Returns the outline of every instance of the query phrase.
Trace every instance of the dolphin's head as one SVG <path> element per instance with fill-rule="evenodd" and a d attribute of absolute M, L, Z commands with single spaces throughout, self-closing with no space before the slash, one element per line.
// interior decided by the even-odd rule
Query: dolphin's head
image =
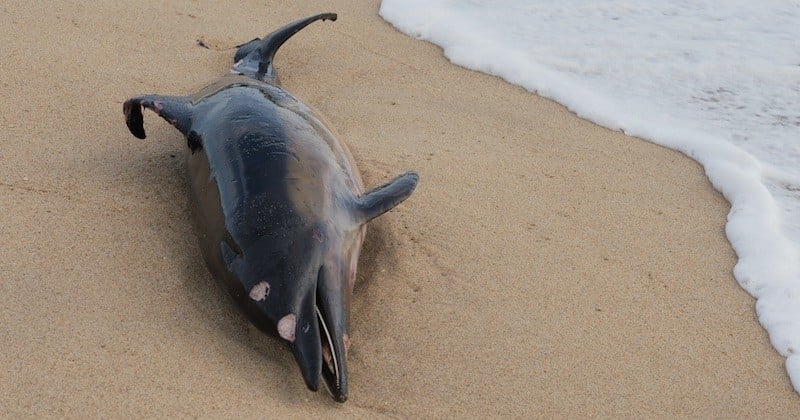
<path fill-rule="evenodd" d="M 317 204 L 327 201 L 316 187 L 292 188 L 290 183 L 284 191 L 296 191 L 277 200 L 275 194 L 263 194 L 270 197 L 266 202 L 255 202 L 247 212 L 248 239 L 234 249 L 228 241 L 221 242 L 222 257 L 229 273 L 233 275 L 243 308 L 255 325 L 265 331 L 274 333 L 290 343 L 308 389 L 317 391 L 321 377 L 335 401 L 344 402 L 348 395 L 347 368 L 347 353 L 350 343 L 348 328 L 350 306 L 358 260 L 367 222 L 392 208 L 407 198 L 417 185 L 418 174 L 409 172 L 352 200 L 345 194 L 333 194 L 338 205 L 326 206 Z"/>
<path fill-rule="evenodd" d="M 332 397 L 337 401 L 344 402 L 348 395 L 346 354 L 349 346 L 348 324 L 353 282 L 363 228 L 344 233 L 323 224 L 313 223 L 295 227 L 291 230 L 274 230 L 242 249 L 235 250 L 225 241 L 220 247 L 228 270 L 242 287 L 245 295 L 240 298 L 246 312 L 254 324 L 261 329 L 277 335 L 290 344 L 308 389 L 317 391 L 321 377 Z"/>

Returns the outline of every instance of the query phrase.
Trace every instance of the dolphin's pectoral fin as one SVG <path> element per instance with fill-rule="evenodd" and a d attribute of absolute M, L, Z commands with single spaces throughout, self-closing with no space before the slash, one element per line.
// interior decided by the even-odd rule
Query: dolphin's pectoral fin
<path fill-rule="evenodd" d="M 366 193 L 358 199 L 357 209 L 360 213 L 360 219 L 362 223 L 366 223 L 376 217 L 388 211 L 409 197 L 416 187 L 419 177 L 417 173 L 413 172 L 408 172 L 399 176 L 385 185 L 376 188 Z"/>
<path fill-rule="evenodd" d="M 142 139 L 146 138 L 143 122 L 142 107 L 150 109 L 174 126 L 185 135 L 191 126 L 191 100 L 187 97 L 170 96 L 148 95 L 128 99 L 123 105 L 123 109 L 126 119 L 126 124 L 133 135 L 138 138 Z"/>

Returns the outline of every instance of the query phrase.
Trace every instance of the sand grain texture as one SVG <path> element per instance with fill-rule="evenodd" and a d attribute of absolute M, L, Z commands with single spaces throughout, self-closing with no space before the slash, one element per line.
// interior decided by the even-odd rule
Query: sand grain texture
<path fill-rule="evenodd" d="M 754 300 L 738 287 L 730 273 L 736 259 L 722 233 L 728 204 L 712 189 L 698 165 L 679 154 L 581 121 L 560 106 L 493 78 L 451 66 L 437 47 L 405 37 L 377 16 L 378 3 L 343 0 L 284 6 L 282 2 L 143 1 L 138 3 L 55 1 L 44 7 L 13 0 L 0 5 L 0 84 L 0 242 L 0 339 L 0 416 L 113 417 L 397 416 L 402 417 L 652 415 L 793 417 L 800 413 L 800 401 L 753 313 Z M 204 268 L 189 217 L 184 141 L 178 132 L 151 113 L 146 115 L 147 141 L 133 139 L 125 127 L 120 107 L 126 98 L 142 93 L 187 94 L 229 71 L 234 46 L 297 18 L 323 11 L 339 12 L 339 22 L 316 23 L 287 43 L 275 64 L 285 87 L 321 112 L 352 150 L 369 187 L 411 168 L 421 173 L 421 183 L 411 199 L 370 225 L 353 306 L 350 399 L 344 406 L 307 391 L 288 349 L 250 328 Z"/>

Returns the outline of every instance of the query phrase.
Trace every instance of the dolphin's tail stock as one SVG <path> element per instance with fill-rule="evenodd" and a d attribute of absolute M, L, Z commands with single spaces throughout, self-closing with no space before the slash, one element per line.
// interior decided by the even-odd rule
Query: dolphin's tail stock
<path fill-rule="evenodd" d="M 240 45 L 234 57 L 234 64 L 233 71 L 264 81 L 275 81 L 276 77 L 273 62 L 275 54 L 284 42 L 309 24 L 319 20 L 328 20 L 335 21 L 338 16 L 334 13 L 323 13 L 295 21 L 269 34 L 262 39 L 257 38 L 247 43 Z"/>

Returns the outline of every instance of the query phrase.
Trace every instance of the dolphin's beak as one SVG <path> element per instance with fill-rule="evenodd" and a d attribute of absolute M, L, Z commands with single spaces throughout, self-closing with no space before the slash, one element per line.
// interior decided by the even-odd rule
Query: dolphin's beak
<path fill-rule="evenodd" d="M 295 326 L 295 339 L 293 343 L 293 348 L 294 354 L 304 380 L 308 388 L 313 391 L 318 390 L 322 364 L 322 350 L 320 338 L 319 324 L 316 319 L 317 318 L 314 301 L 314 291 L 311 291 L 301 304 L 301 312 L 298 321 Z M 280 323 L 278 328 L 280 333 Z"/>
<path fill-rule="evenodd" d="M 337 334 L 334 325 L 327 320 L 318 306 L 317 311 L 320 325 L 320 329 L 323 334 L 322 347 L 322 354 L 323 360 L 322 371 L 322 378 L 329 392 L 334 399 L 339 402 L 345 402 L 348 396 L 346 354 L 343 335 L 341 333 Z"/>
<path fill-rule="evenodd" d="M 346 402 L 348 395 L 346 355 L 348 342 L 347 329 L 347 313 L 342 290 L 330 290 L 323 281 L 318 281 L 316 293 L 309 294 L 314 300 L 304 299 L 301 321 L 297 323 L 294 350 L 295 356 L 305 382 L 310 390 L 317 391 L 321 376 L 331 397 L 338 402 Z M 322 272 L 319 279 L 323 279 Z"/>

